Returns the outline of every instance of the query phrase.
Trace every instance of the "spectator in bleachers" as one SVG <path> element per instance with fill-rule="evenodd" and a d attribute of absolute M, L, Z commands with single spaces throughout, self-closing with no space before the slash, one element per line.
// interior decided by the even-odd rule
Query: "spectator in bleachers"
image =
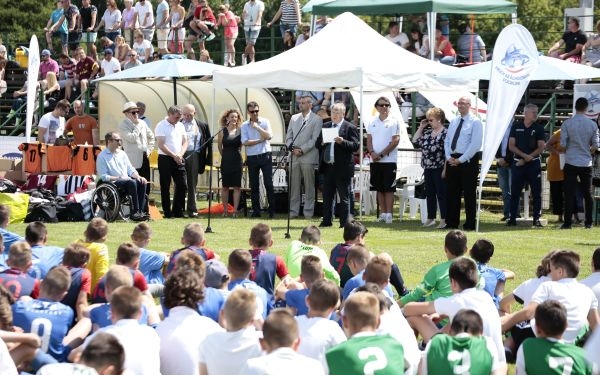
<path fill-rule="evenodd" d="M 262 17 L 265 7 L 264 3 L 260 0 L 248 0 L 244 6 L 242 15 L 245 35 L 246 43 L 244 54 L 242 56 L 242 65 L 246 64 L 247 61 L 251 63 L 255 61 L 255 45 L 260 32 Z"/>
<path fill-rule="evenodd" d="M 315 28 L 314 32 L 315 34 L 322 30 L 332 19 L 327 16 L 323 15 L 322 15 L 318 17 L 315 24 Z"/>
<path fill-rule="evenodd" d="M 72 58 L 66 53 L 62 53 L 59 57 L 59 63 L 60 61 L 59 69 L 58 82 L 61 89 L 65 87 L 67 80 L 74 78 L 74 72 L 77 62 L 76 60 Z"/>
<path fill-rule="evenodd" d="M 168 34 L 168 39 L 169 43 L 168 48 L 170 52 L 178 54 L 183 53 L 183 42 L 185 38 L 185 29 L 183 25 L 185 14 L 185 8 L 180 4 L 180 0 L 171 0 L 171 8 L 169 16 L 167 20 L 171 28 Z"/>
<path fill-rule="evenodd" d="M 83 48 L 78 47 L 77 52 L 79 59 L 74 71 L 74 75 L 72 79 L 67 80 L 65 87 L 65 98 L 70 100 L 73 87 L 81 86 L 80 87 L 82 93 L 86 91 L 88 86 L 89 80 L 94 78 L 98 72 L 99 68 L 98 63 L 86 54 Z"/>
<path fill-rule="evenodd" d="M 104 26 L 105 35 L 114 42 L 116 37 L 121 33 L 120 29 L 121 21 L 121 11 L 117 7 L 115 0 L 107 0 L 107 7 L 98 26 L 95 29 L 96 33 L 100 28 L 102 26 Z"/>
<path fill-rule="evenodd" d="M 548 56 L 553 57 L 572 62 L 577 63 L 581 62 L 583 48 L 587 42 L 587 38 L 584 32 L 580 29 L 579 20 L 577 17 L 569 17 L 567 24 L 567 29 L 559 40 L 548 50 Z M 564 45 L 564 52 L 561 53 L 561 50 Z"/>
<path fill-rule="evenodd" d="M 143 34 L 143 38 L 151 43 L 153 39 L 154 33 L 154 21 L 153 8 L 150 0 L 140 0 L 134 5 L 135 17 L 134 24 L 139 22 L 139 29 Z"/>
<path fill-rule="evenodd" d="M 285 32 L 284 30 L 283 41 L 283 50 L 286 51 L 294 47 L 295 47 L 295 39 L 294 35 L 291 30 L 286 30 Z"/>
<path fill-rule="evenodd" d="M 296 27 L 301 24 L 301 14 L 298 0 L 283 0 L 280 5 L 279 9 L 273 17 L 271 21 L 267 23 L 267 27 L 272 27 L 270 26 L 280 19 L 280 29 L 281 37 L 284 38 L 285 32 L 286 30 L 290 30 L 293 36 L 296 32 Z"/>
<path fill-rule="evenodd" d="M 388 26 L 389 33 L 385 37 L 392 42 L 403 48 L 408 48 L 410 43 L 408 36 L 404 33 L 400 31 L 400 27 L 398 22 L 394 21 L 391 21 Z"/>
<path fill-rule="evenodd" d="M 117 46 L 115 42 L 106 36 L 100 38 L 100 43 L 102 47 L 103 51 L 105 51 L 106 49 L 110 49 L 113 51 L 113 55 Z"/>
<path fill-rule="evenodd" d="M 456 50 L 457 54 L 462 56 L 463 60 L 462 62 L 473 63 L 487 61 L 485 44 L 480 36 L 472 31 L 470 27 L 466 23 L 462 23 L 458 28 L 461 34 L 457 40 L 456 45 Z"/>
<path fill-rule="evenodd" d="M 238 23 L 240 18 L 231 11 L 228 4 L 221 4 L 218 9 L 218 17 L 216 27 L 222 26 L 225 43 L 226 57 L 224 64 L 226 66 L 235 66 L 235 41 L 238 35 Z"/>
<path fill-rule="evenodd" d="M 91 0 L 82 0 L 82 6 L 80 10 L 81 21 L 82 35 L 82 40 L 85 44 L 86 42 L 87 54 L 97 61 L 97 50 L 95 45 L 97 37 L 97 33 L 95 30 L 97 19 L 97 15 L 98 11 L 95 5 L 90 4 Z"/>
<path fill-rule="evenodd" d="M 136 51 L 138 55 L 139 60 L 143 63 L 152 61 L 152 55 L 154 51 L 153 47 L 150 41 L 144 38 L 143 31 L 137 30 L 134 35 L 134 42 L 131 48 Z"/>
<path fill-rule="evenodd" d="M 71 0 L 62 0 L 63 11 L 63 15 L 50 27 L 49 31 L 52 32 L 56 31 L 62 27 L 63 22 L 67 22 L 67 41 L 69 48 L 73 51 L 78 48 L 81 35 L 79 28 L 79 24 L 78 19 L 80 16 L 79 8 L 71 3 Z"/>
<path fill-rule="evenodd" d="M 169 8 L 168 2 L 165 0 L 157 0 L 155 22 L 157 42 L 158 51 L 163 54 L 168 53 L 167 45 L 168 39 L 168 30 Z"/>
<path fill-rule="evenodd" d="M 301 27 L 301 34 L 297 37 L 296 42 L 296 46 L 297 46 L 308 40 L 310 36 L 310 26 L 307 24 L 302 24 Z"/>
<path fill-rule="evenodd" d="M 213 63 L 213 61 L 210 56 L 209 51 L 205 49 L 204 49 L 200 51 L 200 56 L 199 61 L 203 62 L 212 63 Z"/>
<path fill-rule="evenodd" d="M 411 28 L 411 36 L 409 45 L 408 50 L 417 54 L 422 57 L 428 58 L 430 50 L 430 44 L 428 36 L 423 34 L 417 25 L 413 25 Z"/>
<path fill-rule="evenodd" d="M 582 61 L 585 65 L 596 67 L 600 67 L 600 20 L 596 24 L 596 29 L 598 32 L 589 36 L 583 50 L 584 53 Z"/>
<path fill-rule="evenodd" d="M 40 55 L 41 60 L 39 68 L 38 80 L 42 80 L 46 78 L 46 74 L 49 72 L 53 72 L 58 76 L 59 71 L 58 63 L 53 59 L 52 59 L 50 51 L 44 48 Z"/>
<path fill-rule="evenodd" d="M 44 80 L 40 81 L 41 87 L 44 91 L 43 91 L 45 99 L 44 108 L 48 108 L 48 107 L 52 108 L 54 102 L 56 102 L 57 98 L 60 93 L 60 86 L 57 79 L 57 75 L 53 72 L 48 72 Z"/>
<path fill-rule="evenodd" d="M 5 93 L 7 89 L 7 85 L 5 80 L 4 79 L 5 73 L 5 69 L 7 62 L 6 58 L 1 55 L 0 56 L 0 97 Z M 5 47 L 1 45 L 0 45 L 1 47 Z"/>
<path fill-rule="evenodd" d="M 135 11 L 133 7 L 133 0 L 124 0 L 125 9 L 123 9 L 122 13 L 121 24 L 120 26 L 123 30 L 123 35 L 127 45 L 131 45 L 133 43 L 133 39 L 135 30 L 139 27 L 138 21 L 135 17 Z"/>
<path fill-rule="evenodd" d="M 143 64 L 142 63 L 138 58 L 138 52 L 134 50 L 130 50 L 128 54 L 128 61 L 124 63 L 123 68 L 123 70 L 129 69 Z"/>
<path fill-rule="evenodd" d="M 125 39 L 121 34 L 115 38 L 115 42 L 116 46 L 114 56 L 118 60 L 122 67 L 131 59 L 129 55 L 132 50 L 129 44 L 125 43 Z"/>
<path fill-rule="evenodd" d="M 440 61 L 442 64 L 451 65 L 455 64 L 456 57 L 456 53 L 451 43 L 446 36 L 443 35 L 439 25 L 436 29 L 435 54 L 436 59 Z"/>
<path fill-rule="evenodd" d="M 60 0 L 56 2 L 56 9 L 52 12 L 45 28 L 44 28 L 46 40 L 47 48 L 51 50 L 53 49 L 52 37 L 60 38 L 63 53 L 67 53 L 67 24 L 66 20 L 62 22 L 58 28 L 54 31 L 50 30 L 53 25 L 63 16 L 64 9 L 63 8 L 63 2 Z M 90 0 L 83 0 L 86 1 Z"/>

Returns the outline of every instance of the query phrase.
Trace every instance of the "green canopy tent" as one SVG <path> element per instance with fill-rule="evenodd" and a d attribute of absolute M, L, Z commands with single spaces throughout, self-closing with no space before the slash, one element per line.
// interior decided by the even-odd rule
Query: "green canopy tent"
<path fill-rule="evenodd" d="M 347 11 L 359 15 L 393 15 L 427 13 L 428 32 L 430 42 L 435 40 L 436 13 L 465 14 L 480 14 L 509 13 L 516 14 L 517 5 L 507 0 L 442 0 L 312 0 L 301 9 L 305 12 L 322 15 L 337 15 Z M 432 60 L 435 53 L 433 46 L 430 50 L 430 56 Z M 515 22 L 516 15 L 512 18 Z"/>

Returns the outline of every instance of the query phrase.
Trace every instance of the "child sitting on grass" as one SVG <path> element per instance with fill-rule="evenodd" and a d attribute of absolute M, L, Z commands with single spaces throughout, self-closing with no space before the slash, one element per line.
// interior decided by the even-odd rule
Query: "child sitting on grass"
<path fill-rule="evenodd" d="M 508 279 L 514 279 L 515 275 L 512 271 L 492 267 L 488 264 L 494 253 L 494 245 L 490 240 L 484 239 L 478 239 L 473 245 L 470 251 L 470 255 L 477 265 L 478 271 L 480 275 L 484 280 L 484 289 L 493 299 L 498 309 L 499 307 L 499 301 L 502 299 L 504 290 L 505 282 Z"/>

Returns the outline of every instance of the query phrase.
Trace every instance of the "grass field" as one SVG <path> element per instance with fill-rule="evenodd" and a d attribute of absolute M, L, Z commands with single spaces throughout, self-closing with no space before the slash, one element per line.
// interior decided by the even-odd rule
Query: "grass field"
<path fill-rule="evenodd" d="M 593 250 L 600 245 L 599 227 L 589 230 L 574 226 L 573 230 L 558 230 L 558 224 L 552 221 L 544 228 L 534 229 L 527 227 L 506 228 L 499 220 L 500 215 L 482 211 L 481 216 L 480 232 L 467 232 L 469 247 L 477 238 L 487 238 L 495 244 L 495 253 L 491 264 L 499 268 L 508 268 L 516 273 L 516 279 L 507 282 L 506 290 L 511 291 L 521 282 L 533 276 L 538 262 L 545 253 L 553 249 L 571 249 L 579 252 L 582 257 L 580 279 L 590 274 L 590 261 Z M 375 253 L 389 252 L 399 266 L 409 288 L 413 288 L 431 266 L 444 260 L 443 243 L 446 231 L 421 227 L 420 222 L 406 219 L 399 223 L 397 219 L 390 225 L 375 223 L 375 216 L 364 216 L 363 221 L 369 230 L 366 240 L 368 248 Z M 210 222 L 213 233 L 206 233 L 206 244 L 226 260 L 228 252 L 237 248 L 247 248 L 250 230 L 259 220 L 240 217 L 233 219 L 213 215 Z M 150 223 L 154 233 L 149 249 L 168 252 L 181 247 L 180 240 L 183 228 L 191 219 L 164 219 Z M 81 237 L 87 222 L 49 224 L 49 244 L 63 246 Z M 273 252 L 283 254 L 290 241 L 285 238 L 287 221 L 285 214 L 279 214 L 273 219 L 262 219 L 273 228 Z M 116 222 L 109 224 L 108 246 L 113 260 L 116 249 L 121 242 L 128 241 L 135 222 Z M 322 229 L 322 248 L 328 253 L 337 243 L 342 242 L 342 229 L 335 227 Z M 290 234 L 292 239 L 299 239 L 301 228 L 312 223 L 318 225 L 318 220 L 293 219 L 291 223 Z M 26 224 L 11 224 L 8 229 L 23 235 Z M 202 215 L 198 221 L 206 228 L 208 218 Z"/>

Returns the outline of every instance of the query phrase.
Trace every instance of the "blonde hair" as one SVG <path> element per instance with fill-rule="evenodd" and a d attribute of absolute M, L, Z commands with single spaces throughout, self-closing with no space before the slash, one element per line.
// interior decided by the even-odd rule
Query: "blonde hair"
<path fill-rule="evenodd" d="M 232 113 L 237 113 L 238 116 L 238 120 L 236 124 L 236 128 L 240 128 L 242 121 L 242 116 L 238 109 L 229 109 L 224 111 L 221 115 L 219 120 L 219 124 L 223 127 L 224 127 L 228 126 L 227 121 L 228 116 Z"/>
<path fill-rule="evenodd" d="M 58 85 L 58 81 L 55 73 L 53 72 L 47 72 L 46 77 L 46 88 L 49 89 L 50 89 Z"/>

